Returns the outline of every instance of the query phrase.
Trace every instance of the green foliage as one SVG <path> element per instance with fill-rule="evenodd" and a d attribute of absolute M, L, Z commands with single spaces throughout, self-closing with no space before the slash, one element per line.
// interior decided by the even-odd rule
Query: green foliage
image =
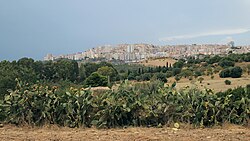
<path fill-rule="evenodd" d="M 65 59 L 61 59 L 57 61 L 55 65 L 57 74 L 58 75 L 57 77 L 62 80 L 69 80 L 73 82 L 76 80 L 77 80 L 78 74 L 79 74 L 78 65 L 76 61 Z"/>
<path fill-rule="evenodd" d="M 216 55 L 215 56 L 210 58 L 206 61 L 203 62 L 208 62 L 210 64 L 218 63 L 222 58 L 220 56 Z"/>
<path fill-rule="evenodd" d="M 220 77 L 222 78 L 226 78 L 231 76 L 231 72 L 230 69 L 227 68 L 227 69 L 222 70 L 219 74 Z"/>
<path fill-rule="evenodd" d="M 186 78 L 190 76 L 193 76 L 193 72 L 191 70 L 187 69 L 183 70 L 182 70 L 180 74 L 182 76 Z"/>
<path fill-rule="evenodd" d="M 229 73 L 231 73 L 231 77 L 234 78 L 240 78 L 242 74 L 243 70 L 242 71 L 241 67 L 236 66 L 236 67 L 231 68 L 231 72 Z"/>
<path fill-rule="evenodd" d="M 154 77 L 156 77 L 156 79 L 161 81 L 165 83 L 167 82 L 167 76 L 163 73 L 159 72 L 161 73 L 156 73 L 155 72 Z"/>
<path fill-rule="evenodd" d="M 179 68 L 173 68 L 172 72 L 173 74 L 173 76 L 175 76 L 181 73 L 181 69 Z"/>
<path fill-rule="evenodd" d="M 88 127 L 95 126 L 99 128 L 126 126 L 153 126 L 164 125 L 177 122 L 181 122 L 193 124 L 197 126 L 210 126 L 220 124 L 225 122 L 229 122 L 237 124 L 247 124 L 250 117 L 250 104 L 249 85 L 245 88 L 239 88 L 215 94 L 210 90 L 202 91 L 195 89 L 186 89 L 178 92 L 170 87 L 164 87 L 162 81 L 155 81 L 147 83 L 132 85 L 126 81 L 116 90 L 110 91 L 95 95 L 91 92 L 87 90 L 71 88 L 69 90 L 63 91 L 54 86 L 52 87 L 37 85 L 28 86 L 18 82 L 17 89 L 9 92 L 11 93 L 5 96 L 4 100 L 0 100 L 0 109 L 1 121 L 18 125 L 26 124 L 35 125 L 56 124 L 61 126 L 76 127 Z"/>
<path fill-rule="evenodd" d="M 224 68 L 231 67 L 233 67 L 235 64 L 235 62 L 227 60 L 223 59 L 225 60 L 221 60 L 219 63 L 220 66 Z"/>
<path fill-rule="evenodd" d="M 99 86 L 106 86 L 108 85 L 108 81 L 107 77 L 104 76 L 99 74 L 100 73 L 94 72 L 86 79 L 85 85 L 86 83 L 86 86 L 96 87 Z"/>
<path fill-rule="evenodd" d="M 226 80 L 224 81 L 226 85 L 231 85 L 231 81 L 230 80 Z"/>
<path fill-rule="evenodd" d="M 109 77 L 111 77 L 109 78 L 113 81 L 115 81 L 118 74 L 116 70 L 114 68 L 106 66 L 104 66 L 100 68 L 97 70 L 97 74 L 98 73 L 104 76 Z"/>
<path fill-rule="evenodd" d="M 179 60 L 173 64 L 173 67 L 176 68 L 182 68 L 184 66 L 185 62 L 185 61 L 181 59 Z"/>
<path fill-rule="evenodd" d="M 177 82 L 181 79 L 181 76 L 179 75 L 177 75 L 174 77 Z"/>
<path fill-rule="evenodd" d="M 151 78 L 153 76 L 149 73 L 145 73 L 141 75 L 142 82 L 143 81 L 149 81 Z"/>
<path fill-rule="evenodd" d="M 219 75 L 221 78 L 227 78 L 228 77 L 237 78 L 241 77 L 241 76 L 243 72 L 243 71 L 240 67 L 236 66 L 236 67 L 227 68 L 221 71 Z"/>

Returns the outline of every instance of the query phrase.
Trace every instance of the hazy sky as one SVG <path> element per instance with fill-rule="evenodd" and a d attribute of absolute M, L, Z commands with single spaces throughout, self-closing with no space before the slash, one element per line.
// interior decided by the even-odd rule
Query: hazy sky
<path fill-rule="evenodd" d="M 250 44 L 250 0 L 0 0 L 0 60 L 6 59 L 9 60 L 18 59 L 22 57 L 31 57 L 35 59 L 41 59 L 48 53 L 57 54 L 67 54 L 76 52 L 80 52 L 99 45 L 127 43 L 150 43 L 158 45 L 172 44 L 213 43 L 225 43 L 230 40 L 235 40 L 236 45 L 243 45 Z"/>

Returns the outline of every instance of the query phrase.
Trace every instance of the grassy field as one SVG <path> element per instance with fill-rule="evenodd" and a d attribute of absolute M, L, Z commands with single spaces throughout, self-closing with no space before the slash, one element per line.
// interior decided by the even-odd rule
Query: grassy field
<path fill-rule="evenodd" d="M 168 63 L 173 65 L 173 64 L 177 61 L 171 58 L 163 58 L 159 59 L 151 59 L 138 63 L 146 66 L 166 66 L 167 61 Z"/>
<path fill-rule="evenodd" d="M 208 88 L 213 90 L 216 92 L 229 90 L 227 89 L 231 88 L 235 88 L 241 86 L 245 86 L 248 84 L 250 84 L 250 75 L 249 75 L 245 73 L 241 78 L 221 78 L 220 79 L 219 74 L 215 74 L 213 79 L 211 79 L 211 76 L 202 76 L 204 79 L 205 80 L 201 83 L 196 79 L 190 81 L 190 80 L 186 78 L 182 78 L 177 84 L 176 87 L 178 90 L 187 87 L 196 87 L 202 89 Z M 146 66 L 165 66 L 167 61 L 170 65 L 171 62 L 172 66 L 176 61 L 176 60 L 169 58 L 162 58 L 160 59 L 152 59 L 145 61 L 144 61 L 139 64 L 142 64 Z M 239 66 L 243 68 L 244 69 L 246 69 L 246 66 L 250 64 L 250 62 L 245 62 L 241 63 L 236 63 L 235 66 Z M 166 84 L 170 85 L 175 81 L 174 77 L 170 77 L 172 78 L 168 78 L 168 83 Z M 224 81 L 226 80 L 230 80 L 231 81 L 231 85 L 226 85 Z"/>
<path fill-rule="evenodd" d="M 177 90 L 178 90 L 182 88 L 189 87 L 197 87 L 201 89 L 203 89 L 208 88 L 213 90 L 216 92 L 229 90 L 227 89 L 231 88 L 235 88 L 241 86 L 245 86 L 248 84 L 250 84 L 250 75 L 245 74 L 240 78 L 220 78 L 218 74 L 216 74 L 212 80 L 211 76 L 202 76 L 204 79 L 201 84 L 198 80 L 198 79 L 189 80 L 186 78 L 182 78 L 179 82 L 178 81 L 176 86 Z M 171 85 L 176 80 L 172 77 L 168 79 L 168 83 L 167 84 Z M 231 81 L 231 85 L 226 85 L 224 81 L 226 80 L 230 80 Z"/>

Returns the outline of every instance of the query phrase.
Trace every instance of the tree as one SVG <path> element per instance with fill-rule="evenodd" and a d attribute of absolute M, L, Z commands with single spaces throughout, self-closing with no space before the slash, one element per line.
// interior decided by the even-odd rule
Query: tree
<path fill-rule="evenodd" d="M 242 67 L 235 66 L 237 67 L 228 68 L 221 71 L 219 75 L 221 78 L 231 77 L 234 78 L 240 78 L 243 72 L 244 71 L 240 68 Z"/>
<path fill-rule="evenodd" d="M 99 67 L 96 63 L 87 63 L 85 64 L 84 65 L 85 73 L 87 77 L 91 75 L 92 73 L 97 71 Z"/>
<path fill-rule="evenodd" d="M 181 69 L 179 68 L 173 68 L 172 73 L 173 71 L 173 76 L 174 76 L 181 73 Z"/>
<path fill-rule="evenodd" d="M 207 76 L 212 75 L 213 75 L 213 70 L 210 66 L 207 70 Z"/>
<path fill-rule="evenodd" d="M 236 66 L 236 67 L 231 68 L 231 72 L 230 73 L 232 78 L 240 78 L 242 74 L 243 70 L 242 71 L 241 67 Z"/>
<path fill-rule="evenodd" d="M 107 77 L 104 76 L 99 74 L 100 73 L 94 72 L 86 79 L 85 84 L 88 86 L 94 87 L 101 86 L 106 86 L 108 85 L 108 81 Z"/>
<path fill-rule="evenodd" d="M 141 75 L 142 82 L 143 81 L 149 81 L 150 80 L 152 76 L 151 77 L 151 73 L 145 73 Z"/>
<path fill-rule="evenodd" d="M 233 67 L 235 64 L 235 62 L 227 60 L 221 60 L 219 63 L 220 66 L 224 68 L 231 67 Z"/>
<path fill-rule="evenodd" d="M 56 62 L 56 71 L 58 75 L 58 78 L 62 80 L 70 80 L 72 82 L 76 81 L 78 77 L 79 72 L 78 63 L 76 61 L 67 59 L 61 59 Z"/>
<path fill-rule="evenodd" d="M 199 70 L 195 70 L 194 73 L 194 77 L 196 78 L 200 76 L 202 76 L 202 72 Z"/>
<path fill-rule="evenodd" d="M 223 58 L 218 55 L 214 55 L 216 56 L 209 58 L 206 62 L 210 63 L 208 64 L 213 64 L 218 62 Z"/>
<path fill-rule="evenodd" d="M 167 79 L 165 74 L 160 72 L 161 73 L 155 73 L 153 77 L 157 78 L 156 79 L 161 81 L 165 83 L 167 82 Z"/>
<path fill-rule="evenodd" d="M 59 78 L 58 77 L 56 74 L 57 74 L 56 70 L 57 72 L 56 68 L 55 63 L 54 63 L 51 61 L 48 61 L 44 62 L 44 63 L 41 70 L 40 79 L 54 81 Z"/>
<path fill-rule="evenodd" d="M 172 77 L 173 73 L 172 71 L 167 71 L 166 74 L 167 79 L 168 78 Z"/>
<path fill-rule="evenodd" d="M 16 85 L 15 78 L 17 78 L 18 74 L 17 70 L 15 69 L 14 68 L 12 64 L 8 61 L 4 61 L 0 62 L 0 98 L 2 99 L 7 92 L 8 89 L 14 89 Z"/>
<path fill-rule="evenodd" d="M 20 66 L 29 68 L 33 68 L 34 66 L 34 60 L 32 58 L 28 58 L 24 57 L 26 58 L 22 58 L 17 61 L 17 64 Z"/>
<path fill-rule="evenodd" d="M 176 75 L 175 78 L 176 81 L 178 82 L 181 78 L 181 76 L 180 75 Z"/>
<path fill-rule="evenodd" d="M 173 64 L 173 67 L 176 68 L 182 68 L 184 65 L 184 60 L 180 60 L 182 59 L 179 60 Z"/>
<path fill-rule="evenodd" d="M 231 81 L 230 80 L 226 80 L 224 81 L 226 85 L 231 85 Z"/>
<path fill-rule="evenodd" d="M 248 64 L 247 67 L 247 72 L 249 76 L 250 74 L 250 64 Z"/>
<path fill-rule="evenodd" d="M 114 68 L 106 66 L 104 66 L 100 68 L 97 70 L 97 74 L 98 73 L 104 76 L 109 77 L 110 77 L 111 81 L 115 81 L 116 79 L 116 77 L 118 74 L 116 70 Z"/>
<path fill-rule="evenodd" d="M 181 71 L 180 75 L 186 78 L 193 75 L 193 72 L 190 70 L 186 69 L 182 71 Z"/>
<path fill-rule="evenodd" d="M 86 71 L 83 64 L 81 64 L 79 70 L 79 81 L 81 82 L 85 80 L 87 76 L 86 75 Z"/>
<path fill-rule="evenodd" d="M 231 76 L 230 68 L 229 70 L 228 68 L 223 70 L 219 73 L 220 78 L 221 77 L 222 78 L 226 78 Z"/>

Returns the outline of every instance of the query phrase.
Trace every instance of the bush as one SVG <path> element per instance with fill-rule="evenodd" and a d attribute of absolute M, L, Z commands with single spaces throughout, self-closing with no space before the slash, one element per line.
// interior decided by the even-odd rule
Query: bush
<path fill-rule="evenodd" d="M 227 69 L 222 70 L 219 74 L 220 77 L 222 78 L 226 78 L 231 76 L 230 71 L 231 70 L 227 68 Z"/>
<path fill-rule="evenodd" d="M 240 78 L 243 72 L 242 68 L 237 66 L 238 67 L 235 67 L 231 68 L 231 72 L 230 73 L 232 78 Z"/>
<path fill-rule="evenodd" d="M 219 65 L 224 68 L 231 67 L 233 67 L 235 63 L 235 62 L 227 60 L 223 60 L 219 62 Z"/>
<path fill-rule="evenodd" d="M 197 79 L 197 77 L 202 75 L 202 72 L 197 70 L 194 72 L 194 75 Z"/>
<path fill-rule="evenodd" d="M 152 76 L 151 77 L 151 73 L 145 73 L 141 75 L 142 82 L 143 81 L 149 81 L 150 80 Z"/>
<path fill-rule="evenodd" d="M 243 72 L 242 68 L 237 66 L 235 67 L 233 67 L 222 70 L 219 75 L 221 78 L 225 78 L 229 77 L 236 78 L 240 78 Z"/>
<path fill-rule="evenodd" d="M 156 73 L 155 72 L 154 77 L 156 77 L 156 79 L 161 81 L 165 83 L 167 83 L 167 78 L 165 74 L 160 72 L 161 73 Z"/>
<path fill-rule="evenodd" d="M 211 79 L 214 79 L 214 75 L 213 76 L 212 74 Z"/>
<path fill-rule="evenodd" d="M 231 85 L 231 81 L 230 80 L 226 80 L 224 81 L 226 85 Z"/>
<path fill-rule="evenodd" d="M 177 82 L 181 79 L 181 76 L 179 75 L 177 75 L 174 77 Z"/>
<path fill-rule="evenodd" d="M 198 80 L 201 84 L 204 79 L 203 77 L 199 77 Z"/>
<path fill-rule="evenodd" d="M 176 75 L 181 73 L 181 69 L 179 68 L 173 68 L 172 72 L 174 77 L 175 75 L 176 77 Z"/>

